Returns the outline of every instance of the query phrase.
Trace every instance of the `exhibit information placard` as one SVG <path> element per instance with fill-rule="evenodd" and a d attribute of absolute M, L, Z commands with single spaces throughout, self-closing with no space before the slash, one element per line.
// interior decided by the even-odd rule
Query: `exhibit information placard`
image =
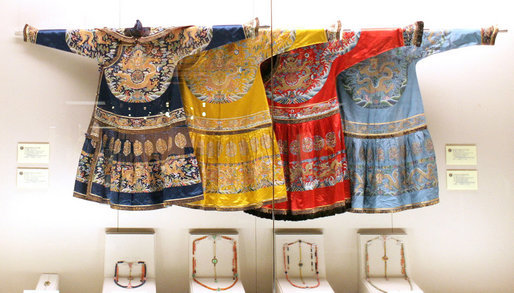
<path fill-rule="evenodd" d="M 18 143 L 17 154 L 17 162 L 23 164 L 48 164 L 50 155 L 50 147 L 49 143 Z"/>
<path fill-rule="evenodd" d="M 476 145 L 459 145 L 448 144 L 446 147 L 446 165 L 477 165 L 477 150 Z"/>
<path fill-rule="evenodd" d="M 48 168 L 17 168 L 17 187 L 21 189 L 44 189 L 48 188 L 49 180 L 49 173 Z"/>
<path fill-rule="evenodd" d="M 478 190 L 478 170 L 447 170 L 446 180 L 447 182 L 447 190 Z"/>

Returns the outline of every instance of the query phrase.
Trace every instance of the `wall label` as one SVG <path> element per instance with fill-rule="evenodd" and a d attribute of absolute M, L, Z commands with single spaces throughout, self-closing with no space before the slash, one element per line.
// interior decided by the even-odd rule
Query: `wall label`
<path fill-rule="evenodd" d="M 478 170 L 447 170 L 446 173 L 447 190 L 478 190 Z"/>
<path fill-rule="evenodd" d="M 17 187 L 21 189 L 44 189 L 48 188 L 49 182 L 49 172 L 48 168 L 17 168 Z"/>
<path fill-rule="evenodd" d="M 49 143 L 18 143 L 17 154 L 17 162 L 23 164 L 48 164 L 50 156 L 50 147 Z"/>

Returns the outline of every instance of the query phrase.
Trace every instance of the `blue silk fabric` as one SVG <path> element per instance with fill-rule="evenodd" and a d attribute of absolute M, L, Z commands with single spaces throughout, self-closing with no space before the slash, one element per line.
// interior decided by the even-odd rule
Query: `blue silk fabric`
<path fill-rule="evenodd" d="M 185 119 L 176 69 L 166 73 L 162 62 L 155 65 L 157 74 L 169 74 L 159 78 L 166 88 L 161 95 L 148 101 L 135 101 L 119 99 L 113 92 L 113 85 L 116 80 L 111 78 L 109 83 L 106 78 L 106 70 L 111 64 L 106 66 L 99 61 L 108 58 L 118 62 L 116 58 L 131 48 L 136 48 L 137 44 L 125 44 L 122 49 L 123 39 L 103 49 L 92 41 L 98 34 L 98 30 L 71 31 L 61 30 L 32 30 L 32 35 L 28 40 L 37 44 L 98 59 L 100 67 L 101 75 L 92 122 L 87 132 L 80 158 L 74 192 L 75 197 L 102 203 L 110 204 L 112 208 L 128 210 L 148 210 L 203 199 L 203 191 L 198 164 L 194 155 Z M 198 35 L 199 51 L 210 49 L 246 38 L 245 31 L 242 25 L 224 25 L 212 27 L 212 34 L 208 44 L 202 45 L 204 34 Z M 198 52 L 192 47 L 191 53 Z M 171 45 L 165 48 L 173 49 Z M 76 41 L 73 37 L 81 39 Z"/>
<path fill-rule="evenodd" d="M 427 128 L 421 96 L 416 73 L 416 65 L 418 61 L 433 54 L 465 46 L 481 44 L 481 30 L 476 30 L 425 31 L 421 47 L 400 47 L 366 60 L 346 70 L 339 75 L 337 81 L 338 96 L 342 111 L 345 141 L 348 161 L 348 168 L 352 184 L 351 190 L 352 198 L 350 211 L 365 213 L 389 213 L 436 204 L 439 200 L 437 170 L 433 144 Z"/>

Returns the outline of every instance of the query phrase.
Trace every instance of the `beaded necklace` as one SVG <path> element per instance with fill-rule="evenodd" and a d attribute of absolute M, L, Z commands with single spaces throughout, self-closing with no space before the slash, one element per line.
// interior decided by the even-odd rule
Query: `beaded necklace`
<path fill-rule="evenodd" d="M 387 247 L 386 243 L 388 239 L 394 240 L 398 246 L 400 244 L 401 266 L 401 272 L 406 281 L 409 283 L 410 289 L 412 292 L 413 287 L 409 277 L 406 272 L 406 264 L 405 259 L 404 244 L 401 240 L 386 235 L 382 236 L 378 236 L 374 238 L 367 241 L 365 245 L 365 267 L 366 279 L 368 283 L 376 289 L 384 293 L 388 292 L 378 287 L 370 281 L 370 274 L 369 257 L 368 248 L 372 242 L 381 238 L 382 238 L 384 253 L 382 259 L 384 262 L 384 278 L 388 281 L 387 268 L 387 262 L 389 259 L 387 255 Z"/>
<path fill-rule="evenodd" d="M 307 289 L 316 288 L 320 285 L 319 273 L 318 264 L 318 245 L 304 241 L 300 239 L 293 242 L 284 244 L 283 247 L 284 271 L 286 278 L 291 285 L 297 288 L 303 289 Z M 306 284 L 303 275 L 303 270 L 304 264 L 302 258 L 302 242 L 311 247 L 310 248 L 310 255 L 311 271 L 315 271 L 316 279 L 318 284 L 310 286 Z M 298 243 L 299 255 L 299 261 L 298 265 L 299 269 L 299 276 L 301 281 L 303 285 L 298 285 L 292 282 L 289 277 L 288 272 L 290 268 L 290 262 L 289 251 L 291 246 L 295 244 Z"/>
<path fill-rule="evenodd" d="M 192 246 L 192 267 L 193 265 L 192 274 L 193 280 L 198 284 L 210 290 L 215 291 L 224 291 L 229 289 L 233 287 L 238 281 L 237 255 L 237 241 L 231 237 L 225 236 L 221 236 L 221 239 L 227 240 L 232 242 L 233 255 L 232 264 L 233 280 L 235 281 L 230 285 L 224 288 L 218 287 L 219 288 L 214 288 L 202 283 L 196 279 L 196 251 L 197 243 L 203 240 L 208 238 L 208 236 L 204 236 L 194 240 Z M 217 253 L 216 248 L 217 239 L 217 235 L 212 235 L 213 243 L 213 257 L 211 261 L 213 265 L 214 275 L 214 282 L 217 283 L 217 272 L 216 267 L 218 263 Z"/>
<path fill-rule="evenodd" d="M 146 280 L 146 276 L 147 270 L 146 263 L 143 261 L 134 262 L 118 261 L 115 266 L 114 280 L 115 284 L 119 286 L 120 287 L 129 289 L 136 288 L 140 287 L 145 284 Z M 128 283 L 127 285 L 123 285 L 119 283 L 119 265 L 121 265 L 124 264 L 128 265 L 129 269 Z M 140 265 L 141 267 L 141 272 L 140 281 L 141 283 L 136 285 L 132 285 L 132 281 L 134 278 L 132 275 L 132 269 L 134 265 Z"/>

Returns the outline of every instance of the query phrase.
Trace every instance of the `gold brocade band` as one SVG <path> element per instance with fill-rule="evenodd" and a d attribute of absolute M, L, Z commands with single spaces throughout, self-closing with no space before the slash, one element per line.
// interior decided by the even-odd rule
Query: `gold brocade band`
<path fill-rule="evenodd" d="M 279 209 L 275 208 L 274 211 L 275 214 L 286 215 L 286 214 L 297 215 L 304 215 L 315 214 L 320 212 L 324 212 L 339 208 L 340 207 L 344 207 L 349 206 L 350 202 L 351 204 L 351 199 L 347 199 L 345 200 L 324 206 L 320 206 L 313 208 L 299 210 L 283 209 Z M 273 212 L 273 208 L 263 207 L 258 209 L 260 210 L 259 211 L 270 214 Z"/>
<path fill-rule="evenodd" d="M 98 121 L 113 128 L 135 131 L 155 129 L 166 127 L 170 127 L 181 123 L 185 123 L 185 114 L 183 108 L 176 109 L 165 114 L 162 114 L 144 117 L 136 117 L 124 116 L 112 113 L 97 107 L 95 110 L 94 118 Z"/>
<path fill-rule="evenodd" d="M 192 116 L 188 112 L 188 126 L 196 131 L 217 131 L 221 132 L 226 131 L 234 131 L 250 129 L 257 126 L 270 124 L 272 121 L 270 113 L 268 110 L 260 112 L 245 116 L 233 118 L 220 119 L 199 117 L 200 116 Z"/>
<path fill-rule="evenodd" d="M 181 30 L 182 31 L 191 26 L 185 26 L 183 27 L 173 27 L 164 29 L 160 32 L 154 33 L 149 36 L 137 38 L 132 37 L 128 37 L 112 29 L 107 28 L 103 28 L 99 29 L 98 30 L 103 32 L 121 41 L 128 43 L 134 43 L 138 42 L 140 43 L 152 41 L 167 35 L 173 32 Z"/>
<path fill-rule="evenodd" d="M 286 124 L 297 124 L 311 121 L 315 120 L 319 120 L 328 117 L 332 116 L 335 114 L 339 113 L 339 109 L 337 108 L 325 113 L 324 113 L 320 115 L 312 116 L 307 118 L 299 119 L 293 119 L 295 118 L 289 119 L 279 119 L 273 118 L 273 122 L 277 123 Z"/>
<path fill-rule="evenodd" d="M 91 194 L 91 193 L 86 195 L 76 192 L 72 195 L 77 198 L 83 199 L 99 203 L 109 204 L 111 208 L 119 210 L 137 211 L 152 210 L 159 209 L 167 207 L 174 205 L 179 205 L 200 200 L 203 199 L 203 195 L 199 195 L 194 197 L 186 198 L 188 199 L 167 200 L 162 203 L 157 204 L 153 205 L 146 205 L 134 206 L 115 204 L 111 203 L 110 200 L 97 195 Z"/>
<path fill-rule="evenodd" d="M 402 136 L 418 131 L 427 129 L 427 125 L 423 125 L 418 127 L 401 131 L 392 133 L 378 134 L 361 134 L 349 132 L 344 131 L 344 135 L 348 137 L 352 137 L 368 139 L 385 138 L 390 138 Z"/>
<path fill-rule="evenodd" d="M 256 203 L 249 204 L 244 206 L 225 206 L 221 207 L 217 206 L 208 206 L 201 204 L 188 203 L 182 204 L 176 204 L 179 205 L 184 206 L 189 208 L 205 210 L 210 211 L 241 211 L 251 209 L 256 209 L 262 207 L 262 206 L 271 204 L 274 200 L 275 204 L 280 203 L 287 201 L 287 196 L 283 195 L 285 196 L 281 198 L 270 199 Z"/>
<path fill-rule="evenodd" d="M 394 213 L 406 210 L 424 207 L 432 205 L 439 203 L 439 198 L 436 198 L 431 200 L 423 202 L 406 205 L 400 206 L 402 207 L 390 208 L 352 208 L 348 210 L 349 212 L 356 213 Z"/>
<path fill-rule="evenodd" d="M 234 131 L 211 131 L 205 130 L 191 129 L 191 131 L 197 133 L 201 134 L 216 135 L 231 135 L 242 134 L 246 133 L 260 129 L 267 128 L 272 126 L 271 122 L 270 124 L 259 125 L 249 129 Z"/>

